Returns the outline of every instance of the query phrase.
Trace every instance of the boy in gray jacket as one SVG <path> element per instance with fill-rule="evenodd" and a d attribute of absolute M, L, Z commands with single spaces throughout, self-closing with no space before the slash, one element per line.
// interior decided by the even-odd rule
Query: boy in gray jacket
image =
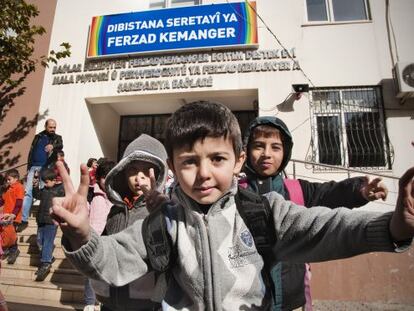
<path fill-rule="evenodd" d="M 235 197 L 238 190 L 236 176 L 239 172 L 245 159 L 238 122 L 230 110 L 223 105 L 207 102 L 197 102 L 182 106 L 172 116 L 167 124 L 166 143 L 169 165 L 177 180 L 177 184 L 172 193 L 172 202 L 167 201 L 155 191 L 142 187 L 146 196 L 155 208 L 162 199 L 168 233 L 175 248 L 176 258 L 169 271 L 170 277 L 162 303 L 163 308 L 169 310 L 269 310 L 271 303 L 271 294 L 261 275 L 264 262 L 257 250 L 251 234 L 236 208 Z M 374 251 L 399 252 L 409 247 L 414 233 L 414 198 L 412 194 L 414 167 L 401 178 L 399 199 L 394 213 L 378 213 L 319 207 L 307 209 L 284 200 L 279 194 L 272 192 L 266 195 L 270 205 L 276 238 L 271 248 L 277 261 L 312 262 L 343 258 Z M 90 230 L 86 216 L 86 199 L 88 184 L 87 168 L 82 164 L 80 186 L 76 192 L 69 177 L 60 166 L 67 194 L 65 200 L 56 200 L 52 210 L 64 233 L 63 243 L 67 257 L 81 271 L 90 277 L 103 280 L 117 286 L 121 286 L 152 271 L 142 231 L 142 221 L 138 220 L 131 226 L 116 235 L 101 237 Z"/>
<path fill-rule="evenodd" d="M 142 134 L 128 145 L 120 161 L 107 175 L 105 179 L 105 186 L 107 195 L 113 205 L 108 215 L 103 235 L 111 235 L 120 232 L 138 220 L 142 220 L 149 214 L 141 186 L 146 185 L 151 188 L 149 176 L 151 169 L 156 177 L 153 186 L 155 191 L 163 192 L 167 174 L 166 151 L 160 141 L 146 134 Z M 93 280 L 91 282 L 98 300 L 102 303 L 101 311 L 132 310 L 158 310 L 161 304 L 151 301 L 154 289 L 156 278 L 154 273 L 149 273 L 123 286 L 117 287 L 109 286 L 106 282 Z"/>

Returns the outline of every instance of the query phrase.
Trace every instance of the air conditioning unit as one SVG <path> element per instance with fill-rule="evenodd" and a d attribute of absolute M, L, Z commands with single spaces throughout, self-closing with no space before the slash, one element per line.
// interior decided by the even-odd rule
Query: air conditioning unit
<path fill-rule="evenodd" d="M 410 62 L 406 61 L 397 62 L 395 69 L 396 78 L 397 78 L 398 89 L 397 98 L 403 98 L 414 97 L 414 60 Z"/>

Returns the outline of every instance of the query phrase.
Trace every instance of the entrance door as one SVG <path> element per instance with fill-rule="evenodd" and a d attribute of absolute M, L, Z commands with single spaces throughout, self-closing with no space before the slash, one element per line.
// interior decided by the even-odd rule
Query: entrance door
<path fill-rule="evenodd" d="M 167 121 L 171 114 L 159 114 L 155 115 L 139 115 L 121 116 L 118 153 L 118 161 L 120 160 L 128 144 L 143 133 L 147 134 L 159 140 L 164 144 L 164 131 Z M 257 111 L 233 111 L 239 122 L 242 134 L 243 135 L 248 125 L 257 115 Z"/>

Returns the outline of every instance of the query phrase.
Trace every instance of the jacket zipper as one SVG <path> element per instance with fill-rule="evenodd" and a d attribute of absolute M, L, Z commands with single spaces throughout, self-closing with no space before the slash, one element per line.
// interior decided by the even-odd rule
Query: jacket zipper
<path fill-rule="evenodd" d="M 210 248 L 209 233 L 209 228 L 208 217 L 205 213 L 202 217 L 204 225 L 205 225 L 205 236 L 207 247 L 206 246 L 206 251 L 208 251 L 208 256 L 204 257 L 209 259 L 209 281 L 210 285 L 208 290 L 210 291 L 211 299 L 212 300 L 208 299 L 206 302 L 206 310 L 210 310 L 210 305 L 212 308 L 211 310 L 214 310 L 215 303 L 214 302 L 214 296 L 213 273 L 213 266 L 212 253 Z"/>

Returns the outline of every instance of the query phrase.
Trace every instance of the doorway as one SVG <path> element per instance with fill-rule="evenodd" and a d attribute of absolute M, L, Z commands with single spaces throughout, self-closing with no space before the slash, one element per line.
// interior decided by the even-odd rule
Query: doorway
<path fill-rule="evenodd" d="M 118 161 L 120 160 L 128 144 L 140 135 L 144 133 L 149 135 L 159 140 L 164 144 L 164 132 L 167 121 L 171 114 L 155 114 L 153 115 L 133 115 L 121 116 L 118 145 Z M 257 111 L 253 110 L 249 110 L 245 111 L 233 111 L 239 122 L 242 134 L 243 135 L 248 125 L 253 119 L 257 117 Z"/>

